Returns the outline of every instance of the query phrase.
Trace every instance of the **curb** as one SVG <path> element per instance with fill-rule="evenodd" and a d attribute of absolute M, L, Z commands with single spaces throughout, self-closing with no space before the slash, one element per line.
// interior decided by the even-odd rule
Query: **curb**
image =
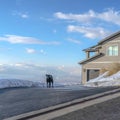
<path fill-rule="evenodd" d="M 48 113 L 56 110 L 62 109 L 66 107 L 67 107 L 81 103 L 87 102 L 87 101 L 102 97 L 108 95 L 114 94 L 115 93 L 120 92 L 120 88 L 119 88 L 117 89 L 116 89 L 109 91 L 101 93 L 94 95 L 93 95 L 86 97 L 78 99 L 73 100 L 69 102 L 60 104 L 46 108 L 39 110 L 34 111 L 19 115 L 4 119 L 5 120 L 24 120 L 35 117 Z"/>

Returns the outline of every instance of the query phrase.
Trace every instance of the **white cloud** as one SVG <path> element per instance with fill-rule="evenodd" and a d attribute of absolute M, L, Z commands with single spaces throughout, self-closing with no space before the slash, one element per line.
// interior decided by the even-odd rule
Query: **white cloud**
<path fill-rule="evenodd" d="M 76 14 L 68 13 L 70 14 L 65 14 L 61 12 L 58 12 L 54 14 L 55 17 L 60 19 L 69 20 L 80 22 L 89 22 L 93 17 L 94 19 L 95 15 L 94 11 L 90 10 L 86 13 L 84 14 Z"/>
<path fill-rule="evenodd" d="M 31 48 L 26 48 L 27 53 L 31 54 L 36 53 L 36 50 Z"/>
<path fill-rule="evenodd" d="M 109 32 L 104 29 L 100 27 L 91 28 L 89 27 L 79 26 L 69 25 L 67 29 L 69 33 L 70 32 L 78 32 L 84 34 L 85 37 L 92 39 L 98 38 L 102 38 L 108 35 Z"/>
<path fill-rule="evenodd" d="M 34 53 L 46 55 L 46 53 L 43 49 L 39 50 L 36 50 L 32 48 L 26 48 L 26 52 L 29 54 L 36 54 Z"/>
<path fill-rule="evenodd" d="M 73 43 L 80 44 L 82 43 L 80 42 L 82 41 L 78 40 L 72 38 L 68 38 L 67 40 Z"/>
<path fill-rule="evenodd" d="M 98 19 L 96 20 L 101 20 L 107 22 L 109 22 L 115 24 L 120 25 L 120 11 L 116 11 L 112 9 L 108 9 L 104 12 L 99 13 L 101 12 L 96 12 L 93 10 L 89 10 L 88 12 L 81 14 L 73 14 L 71 13 L 67 14 L 60 12 L 55 13 L 54 16 L 59 19 L 68 20 L 69 22 L 69 20 L 82 23 L 87 23 L 85 22 L 90 23 L 91 23 L 95 20 Z"/>
<path fill-rule="evenodd" d="M 39 53 L 37 54 L 41 53 L 39 54 L 44 54 L 45 56 L 46 52 L 42 49 L 40 50 L 36 50 L 32 48 L 26 48 L 26 52 L 29 54 Z"/>
<path fill-rule="evenodd" d="M 66 65 L 60 65 L 62 66 L 58 66 L 59 71 L 60 70 L 64 70 L 65 66 Z"/>
<path fill-rule="evenodd" d="M 0 41 L 5 41 L 9 42 L 13 44 L 41 44 L 45 45 L 43 44 L 52 45 L 56 45 L 61 44 L 59 42 L 55 41 L 48 42 L 40 40 L 36 38 L 31 37 L 27 37 L 14 35 L 5 35 L 4 37 L 0 37 Z"/>
<path fill-rule="evenodd" d="M 19 67 L 23 67 L 23 64 L 21 63 L 17 63 L 15 64 L 14 65 L 14 66 Z"/>
<path fill-rule="evenodd" d="M 120 11 L 116 11 L 113 9 L 106 9 L 105 11 L 101 12 L 97 12 L 93 10 L 90 10 L 87 12 L 79 14 L 75 14 L 71 13 L 68 14 L 60 12 L 57 12 L 53 15 L 57 18 L 61 20 L 66 20 L 68 23 L 69 24 L 69 21 L 73 21 L 72 25 L 69 25 L 68 24 L 67 31 L 70 32 L 76 32 L 80 33 L 84 35 L 84 37 L 91 38 L 89 39 L 103 38 L 107 36 L 111 33 L 109 30 L 108 26 L 110 25 L 111 26 L 112 24 L 114 28 L 114 25 L 120 25 Z M 78 43 L 80 42 L 73 39 L 67 39 L 72 42 Z M 106 25 L 107 23 L 107 27 Z M 77 23 L 74 23 L 75 22 Z"/>
<path fill-rule="evenodd" d="M 15 11 L 12 13 L 12 15 L 17 16 L 18 16 L 25 19 L 28 18 L 29 18 L 28 12 L 23 12 L 25 13 L 21 12 Z"/>
<path fill-rule="evenodd" d="M 120 25 L 120 11 L 115 11 L 112 9 L 108 9 L 108 10 L 102 13 L 97 13 L 97 18 L 98 18 L 105 21 L 110 22 L 115 24 Z"/>
<path fill-rule="evenodd" d="M 19 15 L 23 18 L 28 18 L 30 16 L 26 15 L 28 14 L 22 13 Z"/>
<path fill-rule="evenodd" d="M 79 67 L 71 66 L 73 67 L 69 67 L 62 65 L 64 66 L 55 66 L 57 67 L 50 66 L 52 67 L 48 66 L 42 66 L 33 64 L 23 63 L 15 63 L 17 64 L 13 64 L 9 65 L 5 64 L 0 65 L 0 72 L 1 72 L 0 76 L 1 80 L 3 78 L 7 78 L 5 79 L 9 78 L 9 79 L 11 78 L 32 80 L 39 80 L 45 82 L 45 74 L 52 74 L 56 84 L 56 82 L 58 82 L 65 83 L 63 82 L 68 82 L 68 83 L 73 81 L 74 82 L 80 83 L 81 75 L 81 68 Z"/>

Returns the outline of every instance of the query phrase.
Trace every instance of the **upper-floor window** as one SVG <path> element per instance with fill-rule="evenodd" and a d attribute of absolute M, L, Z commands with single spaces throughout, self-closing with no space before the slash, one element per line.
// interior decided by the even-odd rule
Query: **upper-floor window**
<path fill-rule="evenodd" d="M 113 46 L 109 46 L 107 50 L 107 55 L 110 56 L 118 56 L 118 45 L 111 45 Z"/>

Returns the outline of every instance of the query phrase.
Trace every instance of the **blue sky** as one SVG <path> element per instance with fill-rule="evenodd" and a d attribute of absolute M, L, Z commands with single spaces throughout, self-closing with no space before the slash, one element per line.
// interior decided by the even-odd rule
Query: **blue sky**
<path fill-rule="evenodd" d="M 39 75 L 43 75 L 48 72 L 56 74 L 56 76 L 60 75 L 67 76 L 73 75 L 79 78 L 80 72 L 80 67 L 78 64 L 78 62 L 84 59 L 85 55 L 82 50 L 86 48 L 96 44 L 100 40 L 114 32 L 119 31 L 120 25 L 120 1 L 108 0 L 104 1 L 96 0 L 76 0 L 72 1 L 68 0 L 0 0 L 0 61 L 0 77 L 2 78 L 13 77 L 17 78 L 30 79 L 29 74 L 30 76 L 32 70 L 33 75 L 32 78 L 38 79 Z M 63 75 L 63 70 L 65 74 Z M 24 72 L 27 71 L 27 73 Z M 38 76 L 35 75 L 38 74 Z"/>

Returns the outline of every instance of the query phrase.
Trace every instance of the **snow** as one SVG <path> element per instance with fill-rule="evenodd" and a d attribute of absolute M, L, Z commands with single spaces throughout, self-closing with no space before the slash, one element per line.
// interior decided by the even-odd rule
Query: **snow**
<path fill-rule="evenodd" d="M 45 82 L 37 81 L 22 80 L 18 79 L 0 79 L 0 89 L 5 88 L 20 87 L 43 87 L 41 88 L 46 87 L 46 83 Z M 65 81 L 63 82 L 55 82 L 54 85 L 56 87 L 61 87 L 61 86 L 63 87 L 68 86 L 79 85 L 82 84 L 78 81 L 79 82 L 74 81 L 76 82 L 71 81 L 67 82 L 69 81 Z"/>
<path fill-rule="evenodd" d="M 119 86 L 120 84 L 120 71 L 110 76 L 108 76 L 108 72 L 106 72 L 103 74 L 94 79 L 89 80 L 85 85 L 85 86 L 94 87 L 100 87 L 104 86 L 102 87 L 107 86 Z"/>
<path fill-rule="evenodd" d="M 103 74 L 94 79 L 92 79 L 85 84 L 85 86 L 92 87 L 100 87 L 104 86 L 102 87 L 109 86 L 119 86 L 120 84 L 120 71 L 115 74 L 110 76 L 108 76 L 108 72 L 106 72 Z M 41 83 L 40 81 L 31 81 L 27 80 L 11 79 L 0 79 L 0 89 L 4 88 L 19 87 L 42 87 L 46 86 L 45 83 Z M 69 86 L 80 85 L 80 82 L 72 81 L 71 82 L 69 81 L 70 82 L 66 81 L 65 83 L 65 81 L 61 83 L 55 83 L 56 88 L 58 86 Z"/>
<path fill-rule="evenodd" d="M 0 89 L 3 88 L 17 87 L 41 87 L 44 85 L 42 83 L 34 81 L 23 80 L 15 79 L 0 79 Z"/>
<path fill-rule="evenodd" d="M 79 82 L 68 81 L 70 82 L 61 82 L 63 83 L 59 82 L 58 81 L 57 85 L 68 86 L 77 85 L 81 85 L 81 82 L 77 81 Z"/>

